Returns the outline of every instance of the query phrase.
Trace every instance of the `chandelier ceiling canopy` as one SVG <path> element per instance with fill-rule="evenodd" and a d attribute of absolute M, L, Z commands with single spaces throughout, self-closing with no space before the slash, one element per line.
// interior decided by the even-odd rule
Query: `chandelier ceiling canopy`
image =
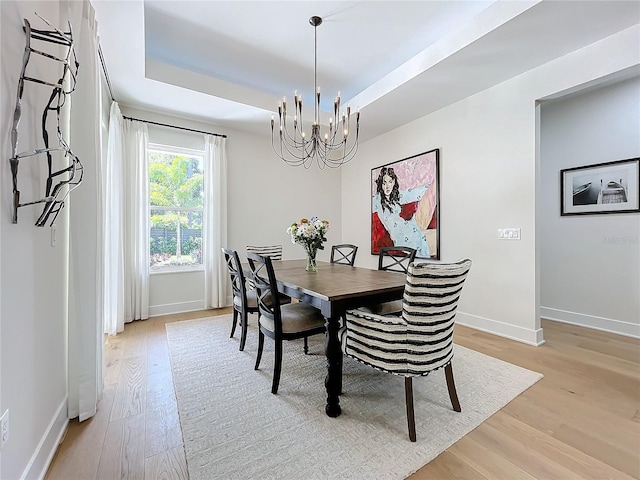
<path fill-rule="evenodd" d="M 354 113 L 355 119 L 352 126 L 352 114 L 350 104 L 341 112 L 340 91 L 335 98 L 333 105 L 333 111 L 329 119 L 328 126 L 321 128 L 320 121 L 320 89 L 317 84 L 317 28 L 322 22 L 322 17 L 312 16 L 308 21 L 314 28 L 314 115 L 310 135 L 304 130 L 303 119 L 303 105 L 302 96 L 295 92 L 293 118 L 287 122 L 287 104 L 285 96 L 278 106 L 278 121 L 279 139 L 276 141 L 276 130 L 274 114 L 271 118 L 272 144 L 274 152 L 289 165 L 309 168 L 315 160 L 319 168 L 323 169 L 326 166 L 333 168 L 338 167 L 352 159 L 357 152 L 359 131 L 359 109 Z"/>

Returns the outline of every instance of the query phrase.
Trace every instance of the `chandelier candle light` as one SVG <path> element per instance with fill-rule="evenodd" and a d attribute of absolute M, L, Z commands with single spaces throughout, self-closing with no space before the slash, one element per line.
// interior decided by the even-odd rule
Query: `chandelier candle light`
<path fill-rule="evenodd" d="M 327 166 L 334 168 L 338 167 L 352 159 L 357 152 L 359 131 L 359 108 L 355 114 L 355 133 L 350 133 L 351 121 L 351 108 L 348 104 L 346 109 L 340 117 L 341 100 L 339 91 L 334 101 L 333 110 L 333 116 L 329 118 L 329 125 L 325 132 L 321 133 L 320 122 L 320 89 L 317 85 L 317 28 L 322 22 L 322 17 L 314 16 L 309 19 L 309 23 L 314 27 L 314 92 L 315 96 L 314 113 L 311 134 L 308 139 L 303 128 L 303 107 L 302 96 L 294 92 L 294 104 L 293 131 L 287 125 L 287 111 L 286 96 L 278 106 L 279 126 L 279 148 L 275 145 L 275 118 L 271 115 L 272 147 L 275 153 L 289 165 L 309 168 L 315 158 L 320 170 Z"/>
<path fill-rule="evenodd" d="M 292 243 L 297 243 L 303 246 L 307 255 L 306 270 L 310 272 L 317 272 L 317 264 L 316 260 L 317 250 L 324 250 L 324 242 L 326 242 L 326 238 L 325 234 L 329 228 L 329 222 L 326 220 L 319 220 L 318 217 L 312 217 L 311 220 L 304 218 L 297 222 L 293 222 L 287 229 L 287 233 L 291 236 Z"/>

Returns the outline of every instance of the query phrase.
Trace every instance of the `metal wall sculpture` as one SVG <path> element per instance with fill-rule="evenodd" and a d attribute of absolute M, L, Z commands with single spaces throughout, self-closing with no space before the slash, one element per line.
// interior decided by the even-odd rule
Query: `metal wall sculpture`
<path fill-rule="evenodd" d="M 32 28 L 28 20 L 24 18 L 24 29 L 26 36 L 26 41 L 21 72 L 18 84 L 16 104 L 11 132 L 12 154 L 10 161 L 13 183 L 13 224 L 17 223 L 17 213 L 19 207 L 44 203 L 43 211 L 35 223 L 36 226 L 44 226 L 50 218 L 50 227 L 54 223 L 70 192 L 81 183 L 83 175 L 83 166 L 77 156 L 72 152 L 61 131 L 61 111 L 68 97 L 75 89 L 79 64 L 75 54 L 71 24 L 69 23 L 67 32 L 60 31 L 49 22 L 37 14 L 52 30 L 41 30 Z M 53 88 L 42 115 L 41 125 L 44 147 L 18 153 L 18 128 L 22 113 L 22 99 L 26 82 Z M 48 172 L 43 198 L 21 203 L 18 185 L 18 169 L 20 160 L 31 157 L 37 158 L 46 157 Z M 56 81 L 52 82 L 30 76 L 27 70 L 32 54 L 49 61 L 58 62 L 61 67 L 61 77 Z M 50 146 L 48 127 L 52 127 L 49 115 L 55 112 L 55 126 L 58 146 Z M 52 53 L 45 51 L 48 47 Z M 62 50 L 64 55 L 58 56 Z M 39 48 L 34 48 L 32 43 Z"/>

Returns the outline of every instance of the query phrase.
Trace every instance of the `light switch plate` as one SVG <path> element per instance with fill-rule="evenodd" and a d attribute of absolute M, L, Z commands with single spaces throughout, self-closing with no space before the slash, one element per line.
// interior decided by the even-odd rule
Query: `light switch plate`
<path fill-rule="evenodd" d="M 498 238 L 506 240 L 520 240 L 521 236 L 521 228 L 505 228 L 503 229 L 498 229 Z"/>

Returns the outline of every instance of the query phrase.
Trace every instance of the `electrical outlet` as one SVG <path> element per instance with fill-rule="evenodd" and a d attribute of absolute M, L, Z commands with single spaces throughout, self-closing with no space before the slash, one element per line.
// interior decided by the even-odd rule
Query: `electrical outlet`
<path fill-rule="evenodd" d="M 9 410 L 7 409 L 0 418 L 1 447 L 4 447 L 5 443 L 9 440 Z"/>

